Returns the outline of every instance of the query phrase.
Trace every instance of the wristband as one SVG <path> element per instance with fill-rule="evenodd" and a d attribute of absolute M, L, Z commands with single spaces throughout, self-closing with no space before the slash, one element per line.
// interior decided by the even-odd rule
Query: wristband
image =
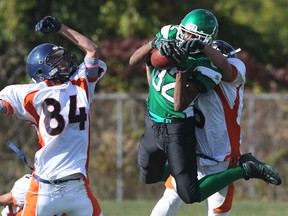
<path fill-rule="evenodd" d="M 153 38 L 152 40 L 148 42 L 148 44 L 150 48 L 150 50 L 154 49 L 155 47 L 154 41 L 155 42 L 157 38 Z"/>
<path fill-rule="evenodd" d="M 188 68 L 186 64 L 184 65 L 180 66 L 182 65 L 178 65 L 177 70 L 179 73 L 186 73 L 188 70 Z"/>
<path fill-rule="evenodd" d="M 181 73 L 182 74 L 187 72 L 189 70 L 182 68 L 177 68 L 177 73 Z"/>
<path fill-rule="evenodd" d="M 153 49 L 152 45 L 152 41 L 149 41 L 148 44 L 150 48 L 151 51 Z"/>

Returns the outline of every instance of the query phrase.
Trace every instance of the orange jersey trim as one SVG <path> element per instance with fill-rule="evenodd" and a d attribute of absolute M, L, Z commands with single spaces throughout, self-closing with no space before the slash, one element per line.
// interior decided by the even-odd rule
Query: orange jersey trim
<path fill-rule="evenodd" d="M 231 146 L 231 153 L 229 157 L 226 158 L 234 160 L 233 159 L 237 160 L 237 157 L 241 155 L 240 152 L 240 144 L 241 128 L 239 124 L 236 122 L 237 118 L 239 105 L 240 103 L 239 92 L 241 85 L 236 89 L 237 93 L 237 95 L 233 108 L 231 109 L 225 96 L 219 85 L 215 86 L 214 90 L 217 94 L 219 97 L 221 101 L 223 106 L 226 124 L 228 132 L 228 134 Z"/>
<path fill-rule="evenodd" d="M 24 107 L 27 111 L 29 113 L 33 116 L 37 123 L 38 124 L 40 116 L 39 118 L 39 116 L 36 111 L 34 106 L 33 105 L 33 100 L 35 96 L 35 95 L 38 91 L 39 90 L 35 91 L 34 91 L 30 93 L 25 97 L 24 102 Z"/>
<path fill-rule="evenodd" d="M 40 90 L 37 90 L 30 93 L 25 97 L 24 102 L 24 107 L 27 111 L 29 113 L 33 116 L 36 121 L 36 122 L 37 129 L 39 126 L 39 121 L 40 117 L 37 113 L 35 107 L 33 105 L 33 100 L 35 96 L 35 94 Z M 38 150 L 44 146 L 45 144 L 40 134 L 38 134 L 38 138 L 39 142 L 38 145 Z M 34 124 L 36 124 L 32 122 L 31 122 L 29 123 Z M 48 82 L 49 81 L 45 82 L 48 83 Z"/>
<path fill-rule="evenodd" d="M 86 81 L 84 78 L 79 78 L 81 79 L 73 80 L 71 81 L 73 85 L 76 85 L 85 90 L 87 98 L 89 99 L 88 88 Z"/>
<path fill-rule="evenodd" d="M 95 78 L 89 77 L 88 76 L 88 81 L 91 82 L 96 82 L 102 74 L 104 72 L 103 68 L 98 67 L 100 68 L 98 70 L 98 74 Z"/>
<path fill-rule="evenodd" d="M 233 73 L 233 77 L 229 80 L 224 80 L 223 78 L 223 81 L 228 82 L 232 82 L 236 79 L 238 75 L 238 71 L 236 67 L 234 65 L 230 64 L 230 65 L 232 68 Z"/>
<path fill-rule="evenodd" d="M 228 187 L 228 189 L 226 197 L 224 203 L 219 207 L 214 209 L 213 208 L 214 212 L 221 213 L 227 212 L 231 210 L 233 201 L 234 193 L 234 184 L 230 184 Z"/>
<path fill-rule="evenodd" d="M 9 116 L 14 114 L 14 110 L 12 106 L 11 107 L 10 103 L 5 100 L 2 100 L 2 101 L 4 105 L 8 110 L 7 116 L 8 115 Z"/>
<path fill-rule="evenodd" d="M 93 208 L 93 212 L 92 216 L 98 216 L 100 215 L 102 211 L 98 201 L 94 196 L 91 191 L 89 185 L 89 179 L 88 177 L 83 181 L 85 182 L 85 186 L 87 193 L 88 196 L 92 203 Z"/>

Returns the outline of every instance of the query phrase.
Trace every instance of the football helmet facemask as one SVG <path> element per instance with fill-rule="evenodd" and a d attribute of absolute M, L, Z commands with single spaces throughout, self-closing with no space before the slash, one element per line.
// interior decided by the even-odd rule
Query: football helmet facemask
<path fill-rule="evenodd" d="M 50 43 L 44 43 L 34 48 L 29 54 L 26 61 L 26 70 L 28 74 L 32 79 L 36 83 L 40 82 L 46 79 L 57 79 L 62 82 L 67 81 L 70 77 L 76 70 L 78 66 L 78 62 L 76 56 L 67 52 L 67 50 L 60 46 L 55 45 Z"/>
<path fill-rule="evenodd" d="M 182 20 L 178 28 L 178 33 L 177 31 L 176 39 L 181 43 L 185 40 L 184 37 L 185 33 L 193 34 L 193 38 L 199 39 L 205 43 L 211 45 L 212 41 L 216 39 L 218 32 L 218 22 L 216 18 L 210 11 L 203 9 L 195 9 L 197 10 L 193 10 L 186 15 Z"/>
<path fill-rule="evenodd" d="M 221 40 L 216 40 L 214 41 L 213 41 L 211 46 L 215 49 L 219 51 L 227 58 L 237 58 L 237 54 L 235 54 L 242 50 L 239 47 L 236 51 L 228 42 Z"/>

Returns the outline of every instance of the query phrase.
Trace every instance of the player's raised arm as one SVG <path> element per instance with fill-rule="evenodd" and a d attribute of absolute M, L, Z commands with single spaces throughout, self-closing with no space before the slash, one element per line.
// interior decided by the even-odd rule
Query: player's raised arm
<path fill-rule="evenodd" d="M 40 31 L 45 34 L 53 33 L 56 32 L 68 39 L 85 52 L 87 57 L 93 58 L 94 57 L 98 57 L 98 47 L 95 43 L 95 42 L 73 29 L 63 24 L 55 18 L 51 16 L 46 16 L 36 24 L 35 29 L 36 31 Z"/>
<path fill-rule="evenodd" d="M 39 31 L 45 34 L 54 33 L 56 32 L 63 36 L 69 40 L 86 53 L 86 55 L 84 61 L 86 68 L 88 68 L 87 73 L 87 75 L 91 78 L 96 78 L 102 70 L 99 70 L 99 67 L 106 68 L 106 65 L 104 66 L 103 62 L 99 60 L 99 52 L 97 44 L 93 41 L 75 30 L 65 25 L 52 16 L 47 16 L 42 19 L 36 24 L 35 29 L 37 31 Z M 102 66 L 99 65 L 101 64 Z"/>
<path fill-rule="evenodd" d="M 159 50 L 161 54 L 168 57 L 167 55 L 171 48 L 171 47 L 175 42 L 172 40 L 168 40 L 164 39 L 154 38 L 154 39 L 143 45 L 135 51 L 132 55 L 129 60 L 129 63 L 131 66 L 141 64 L 139 63 L 144 63 L 148 61 L 150 57 L 151 53 L 152 50 L 157 49 Z"/>
<path fill-rule="evenodd" d="M 153 48 L 149 46 L 149 43 L 147 43 L 143 45 L 135 51 L 132 55 L 129 60 L 129 63 L 131 66 L 140 64 L 141 63 L 147 62 L 151 51 Z"/>

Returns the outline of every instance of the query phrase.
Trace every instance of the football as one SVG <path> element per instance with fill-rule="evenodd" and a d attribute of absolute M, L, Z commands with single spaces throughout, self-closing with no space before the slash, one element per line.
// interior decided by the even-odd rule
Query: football
<path fill-rule="evenodd" d="M 166 57 L 161 54 L 159 50 L 155 49 L 152 51 L 151 58 L 151 63 L 155 68 L 162 69 L 166 69 L 171 68 L 176 66 L 176 61 L 173 59 Z"/>

